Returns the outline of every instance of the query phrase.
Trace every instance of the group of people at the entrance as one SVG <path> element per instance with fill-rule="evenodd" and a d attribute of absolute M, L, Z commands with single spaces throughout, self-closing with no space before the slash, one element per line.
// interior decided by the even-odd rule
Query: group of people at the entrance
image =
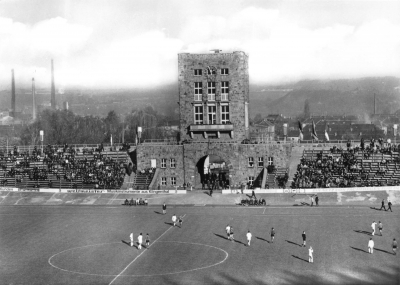
<path fill-rule="evenodd" d="M 206 185 L 208 189 L 209 190 L 229 189 L 229 181 L 224 172 L 219 172 L 218 174 L 214 172 L 210 172 L 212 173 L 206 173 L 202 178 L 202 190 L 206 190 Z"/>

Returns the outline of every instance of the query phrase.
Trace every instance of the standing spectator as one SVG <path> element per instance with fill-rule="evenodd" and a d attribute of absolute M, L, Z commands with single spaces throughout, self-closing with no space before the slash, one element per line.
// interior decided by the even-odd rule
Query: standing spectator
<path fill-rule="evenodd" d="M 315 198 L 316 207 L 317 206 L 318 206 L 319 199 L 317 195 Z"/>
<path fill-rule="evenodd" d="M 313 249 L 310 245 L 309 252 L 309 263 L 313 263 Z"/>
<path fill-rule="evenodd" d="M 371 223 L 372 233 L 372 237 L 375 233 L 376 222 L 374 220 L 372 224 Z"/>
<path fill-rule="evenodd" d="M 302 236 L 303 242 L 302 246 L 305 247 L 306 245 L 306 235 L 305 231 L 303 231 Z"/>
<path fill-rule="evenodd" d="M 390 200 L 388 200 L 388 209 L 386 211 L 390 210 L 392 213 L 392 209 L 391 208 L 392 204 Z"/>
<path fill-rule="evenodd" d="M 246 233 L 248 244 L 248 246 L 250 246 L 250 242 L 251 242 L 252 235 L 249 229 L 247 235 Z"/>
<path fill-rule="evenodd" d="M 132 248 L 133 244 L 133 233 L 130 234 L 130 239 L 131 243 L 130 243 Z"/>
<path fill-rule="evenodd" d="M 383 226 L 381 222 L 382 221 L 379 221 L 378 226 L 380 233 L 381 237 L 382 235 Z"/>
<path fill-rule="evenodd" d="M 142 233 L 140 233 L 140 235 L 138 237 L 138 250 L 139 250 L 143 247 L 141 247 L 143 239 Z"/>
<path fill-rule="evenodd" d="M 242 183 L 241 186 L 241 194 L 243 194 L 245 187 L 244 183 Z"/>
<path fill-rule="evenodd" d="M 255 198 L 256 199 L 255 191 L 253 190 L 252 189 L 252 194 L 251 198 Z"/>
<path fill-rule="evenodd" d="M 394 237 L 392 244 L 392 246 L 393 254 L 396 255 L 397 246 L 397 242 L 395 238 Z"/>
<path fill-rule="evenodd" d="M 273 243 L 275 234 L 275 231 L 273 227 L 272 226 L 271 233 L 271 243 Z"/>
<path fill-rule="evenodd" d="M 177 218 L 175 213 L 172 217 L 173 226 L 175 227 L 177 219 Z"/>
<path fill-rule="evenodd" d="M 381 207 L 380 210 L 382 210 L 382 208 L 386 211 L 384 200 L 384 198 L 381 203 Z"/>
<path fill-rule="evenodd" d="M 311 206 L 313 206 L 314 200 L 314 199 L 311 195 Z"/>
<path fill-rule="evenodd" d="M 162 208 L 163 209 L 163 213 L 165 216 L 167 207 L 165 203 L 165 201 Z"/>
<path fill-rule="evenodd" d="M 373 253 L 374 243 L 373 239 L 371 237 L 368 243 L 368 250 L 371 255 Z"/>
<path fill-rule="evenodd" d="M 212 197 L 213 191 L 212 187 L 211 189 L 210 187 L 210 192 L 209 193 L 210 197 Z"/>
<path fill-rule="evenodd" d="M 226 228 L 227 237 L 228 241 L 230 238 L 230 234 L 231 226 L 230 228 L 229 223 Z"/>

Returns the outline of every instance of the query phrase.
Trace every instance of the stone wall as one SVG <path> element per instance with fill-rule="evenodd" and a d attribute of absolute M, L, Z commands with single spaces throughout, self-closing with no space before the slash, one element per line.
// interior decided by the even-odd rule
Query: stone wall
<path fill-rule="evenodd" d="M 229 168 L 230 184 L 234 185 L 247 182 L 249 176 L 257 177 L 261 172 L 264 167 L 258 167 L 258 157 L 264 157 L 264 166 L 267 166 L 268 157 L 273 157 L 274 163 L 276 167 L 286 167 L 287 169 L 291 154 L 291 148 L 290 144 L 251 144 L 229 143 L 191 143 L 182 145 L 168 145 L 164 146 L 148 145 L 142 145 L 138 147 L 137 152 L 138 170 L 147 168 L 151 166 L 151 159 L 157 159 L 157 168 L 160 168 L 160 175 L 156 177 L 157 181 L 156 186 L 161 181 L 161 177 L 167 177 L 167 182 L 169 185 L 170 177 L 176 177 L 178 186 L 188 182 L 198 188 L 201 187 L 200 175 L 198 167 L 198 163 L 200 159 L 208 155 L 217 155 L 222 159 Z M 175 158 L 176 162 L 176 168 L 170 168 L 169 163 L 169 158 Z M 254 167 L 248 167 L 248 161 L 249 157 L 254 157 Z M 167 159 L 167 164 L 166 168 L 161 168 L 161 158 Z"/>

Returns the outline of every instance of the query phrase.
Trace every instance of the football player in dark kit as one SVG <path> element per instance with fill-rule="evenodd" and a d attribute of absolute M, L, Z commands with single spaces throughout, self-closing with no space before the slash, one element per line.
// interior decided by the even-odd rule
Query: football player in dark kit
<path fill-rule="evenodd" d="M 163 211 L 163 214 L 166 214 L 166 209 L 167 207 L 165 203 L 164 203 L 162 207 Z"/>
<path fill-rule="evenodd" d="M 381 205 L 380 211 L 381 209 L 382 211 L 382 207 L 386 212 L 385 203 L 384 205 L 384 200 L 382 200 Z"/>
<path fill-rule="evenodd" d="M 386 211 L 390 210 L 392 213 L 391 205 L 392 207 L 392 205 L 391 201 L 388 201 L 388 209 Z"/>
<path fill-rule="evenodd" d="M 306 245 L 306 235 L 305 231 L 303 231 L 302 236 L 303 242 L 302 246 L 305 247 Z"/>

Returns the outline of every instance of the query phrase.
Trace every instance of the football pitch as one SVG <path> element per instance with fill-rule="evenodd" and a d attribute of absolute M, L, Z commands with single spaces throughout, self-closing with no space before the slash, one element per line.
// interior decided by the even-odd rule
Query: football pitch
<path fill-rule="evenodd" d="M 0 284 L 249 284 L 400 284 L 400 253 L 392 254 L 391 243 L 393 239 L 400 240 L 400 215 L 395 212 L 376 211 L 367 206 L 353 207 L 234 207 L 168 206 L 166 215 L 162 214 L 161 206 L 131 207 L 115 206 L 1 206 L 0 212 Z M 367 245 L 370 238 L 372 220 L 383 222 L 383 236 L 374 235 L 375 247 L 373 254 L 368 253 Z M 129 237 L 132 232 L 135 238 L 141 233 L 150 235 L 150 247 L 139 249 L 131 247 Z M 184 216 L 182 227 L 173 227 L 170 220 L 173 214 Z M 233 227 L 235 242 L 227 240 L 225 228 L 229 224 Z M 314 263 L 308 263 L 308 249 L 311 245 L 314 250 Z M 246 234 L 249 229 L 252 234 L 251 246 L 247 247 Z M 307 247 L 301 247 L 303 230 L 307 236 Z M 270 231 L 273 226 L 276 232 L 275 241 L 271 242 Z"/>

